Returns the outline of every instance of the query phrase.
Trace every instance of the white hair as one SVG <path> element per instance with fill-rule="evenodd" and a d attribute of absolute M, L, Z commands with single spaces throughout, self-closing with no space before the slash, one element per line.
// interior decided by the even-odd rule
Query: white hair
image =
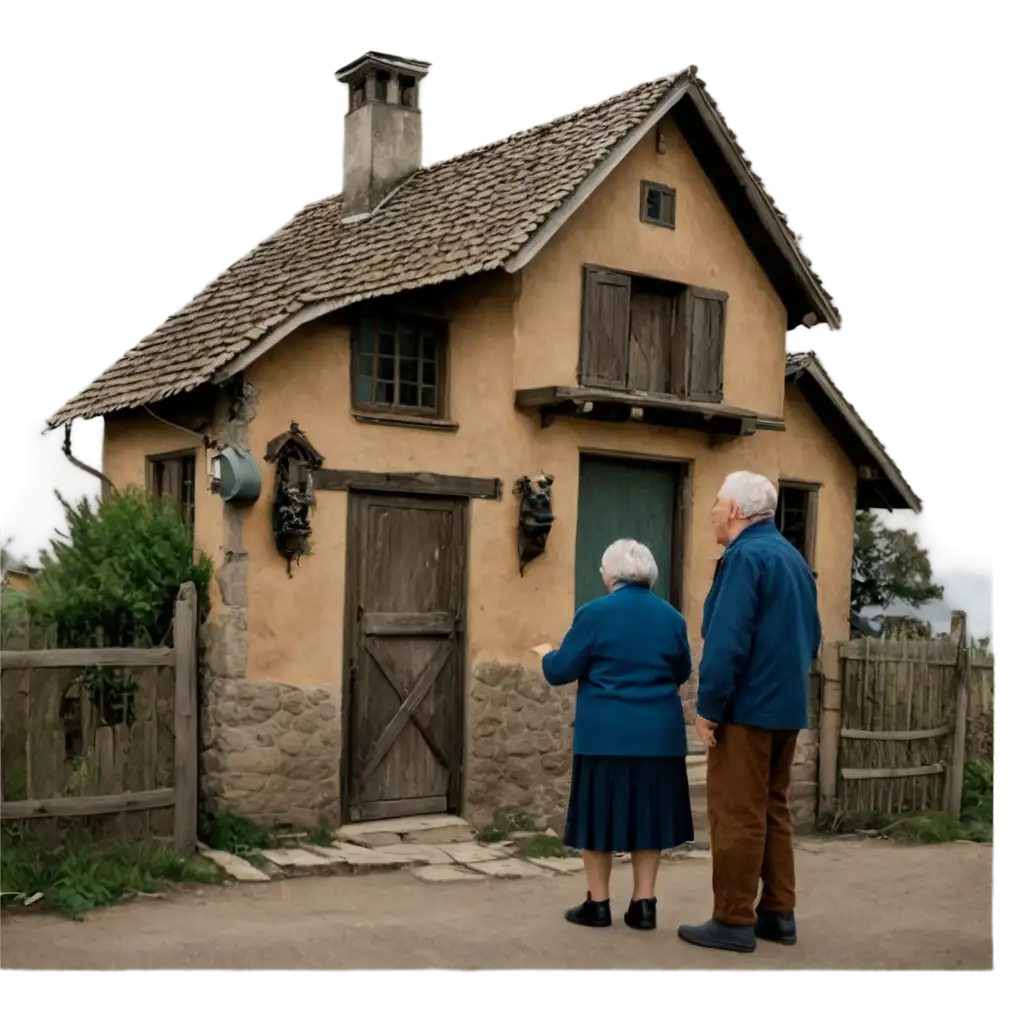
<path fill-rule="evenodd" d="M 653 588 L 658 578 L 658 568 L 654 556 L 647 546 L 633 539 L 618 539 L 605 550 L 601 563 L 601 571 L 610 583 L 627 582 L 641 583 Z"/>
<path fill-rule="evenodd" d="M 730 499 L 736 503 L 742 518 L 748 519 L 758 517 L 774 516 L 777 507 L 778 497 L 777 489 L 769 479 L 761 475 L 746 471 L 739 471 L 730 474 L 726 477 L 717 497 Z"/>

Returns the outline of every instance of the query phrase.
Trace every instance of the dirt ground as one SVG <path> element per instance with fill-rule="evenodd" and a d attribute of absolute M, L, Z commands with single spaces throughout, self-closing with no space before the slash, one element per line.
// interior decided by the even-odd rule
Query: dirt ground
<path fill-rule="evenodd" d="M 797 850 L 799 945 L 789 949 L 762 943 L 754 955 L 727 954 L 687 947 L 674 934 L 679 923 L 703 921 L 710 914 L 710 861 L 690 860 L 664 865 L 659 883 L 659 931 L 637 934 L 620 923 L 630 887 L 629 866 L 617 866 L 612 882 L 616 926 L 606 931 L 575 928 L 562 921 L 562 909 L 582 897 L 580 877 L 428 884 L 402 874 L 297 879 L 283 882 L 192 889 L 92 913 L 83 923 L 29 912 L 4 914 L 0 934 L 0 964 L 6 969 L 617 969 L 860 969 L 991 970 L 992 848 L 966 844 L 914 847 L 879 842 L 837 841 L 822 844 L 820 852 Z"/>

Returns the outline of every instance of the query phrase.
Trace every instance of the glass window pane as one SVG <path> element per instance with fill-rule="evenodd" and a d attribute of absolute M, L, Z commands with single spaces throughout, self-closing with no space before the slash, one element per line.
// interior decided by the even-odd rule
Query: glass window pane
<path fill-rule="evenodd" d="M 421 407 L 430 410 L 435 410 L 437 405 L 436 396 L 436 388 L 427 386 L 421 387 Z"/>
<path fill-rule="evenodd" d="M 662 214 L 661 219 L 667 224 L 674 223 L 674 196 L 667 193 L 662 196 Z"/>
<path fill-rule="evenodd" d="M 424 360 L 436 360 L 437 354 L 437 346 L 435 337 L 431 335 L 424 335 L 422 338 L 422 356 Z"/>
<path fill-rule="evenodd" d="M 363 376 L 372 377 L 373 373 L 373 355 L 360 353 L 357 357 L 357 374 Z"/>
<path fill-rule="evenodd" d="M 400 395 L 399 404 L 404 406 L 415 407 L 419 405 L 418 396 L 418 385 L 414 383 L 402 383 L 400 386 Z"/>
<path fill-rule="evenodd" d="M 371 377 L 361 375 L 356 378 L 356 400 L 362 402 L 368 402 L 372 401 L 373 389 Z"/>
<path fill-rule="evenodd" d="M 394 335 L 389 331 L 381 330 L 379 337 L 379 351 L 382 356 L 393 356 L 395 348 Z"/>
<path fill-rule="evenodd" d="M 376 387 L 376 402 L 380 404 L 392 405 L 394 402 L 394 387 L 393 383 L 386 381 L 378 381 Z"/>
<path fill-rule="evenodd" d="M 426 385 L 436 385 L 436 364 L 432 361 L 424 361 L 422 365 L 422 382 Z"/>
<path fill-rule="evenodd" d="M 646 216 L 651 220 L 660 220 L 661 211 L 660 194 L 653 189 L 648 189 L 646 200 Z"/>
<path fill-rule="evenodd" d="M 367 320 L 361 320 L 358 326 L 357 339 L 357 351 L 361 353 L 368 353 L 372 355 L 374 348 L 374 326 L 372 322 Z"/>
<path fill-rule="evenodd" d="M 399 347 L 400 355 L 404 358 L 416 358 L 419 354 L 418 336 L 413 331 L 402 330 L 399 334 Z"/>
<path fill-rule="evenodd" d="M 407 383 L 417 383 L 419 378 L 419 363 L 415 358 L 411 359 L 403 358 L 400 361 L 400 381 Z"/>
<path fill-rule="evenodd" d="M 395 375 L 394 357 L 390 356 L 384 356 L 382 355 L 378 362 L 378 380 L 393 382 Z"/>

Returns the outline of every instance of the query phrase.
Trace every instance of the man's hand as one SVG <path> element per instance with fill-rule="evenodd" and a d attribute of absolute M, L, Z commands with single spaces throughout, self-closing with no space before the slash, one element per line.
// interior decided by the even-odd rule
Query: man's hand
<path fill-rule="evenodd" d="M 696 717 L 695 727 L 698 738 L 704 747 L 708 749 L 716 745 L 716 739 L 714 734 L 717 724 L 699 716 Z"/>

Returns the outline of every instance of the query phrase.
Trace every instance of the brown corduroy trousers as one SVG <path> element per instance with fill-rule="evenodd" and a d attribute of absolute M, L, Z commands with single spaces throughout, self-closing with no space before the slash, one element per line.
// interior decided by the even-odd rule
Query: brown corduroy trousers
<path fill-rule="evenodd" d="M 792 764 L 798 735 L 797 731 L 770 731 L 732 723 L 721 723 L 716 730 L 716 744 L 708 751 L 706 793 L 713 869 L 714 919 L 730 925 L 754 925 L 759 879 L 763 882 L 760 908 L 790 914 L 795 907 L 795 872 L 788 798 Z"/>

